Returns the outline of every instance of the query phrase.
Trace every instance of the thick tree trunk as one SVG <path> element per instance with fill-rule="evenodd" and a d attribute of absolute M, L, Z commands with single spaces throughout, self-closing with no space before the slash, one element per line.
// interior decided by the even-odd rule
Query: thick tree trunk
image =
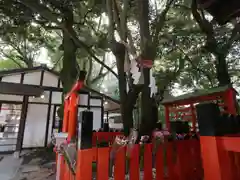
<path fill-rule="evenodd" d="M 63 90 L 65 95 L 68 91 L 69 91 L 76 80 L 77 72 L 77 70 L 76 65 L 77 67 L 76 58 L 76 48 L 74 43 L 72 40 L 67 34 L 63 33 L 63 42 L 64 52 L 63 63 L 63 67 L 60 74 L 61 80 L 63 84 Z"/>
<path fill-rule="evenodd" d="M 155 125 L 153 117 L 152 104 L 153 103 L 152 99 L 150 95 L 150 86 L 149 88 L 150 80 L 150 69 L 146 68 L 143 68 L 144 83 L 142 93 L 142 106 L 141 104 L 142 113 L 140 129 L 139 135 L 151 135 L 152 130 L 154 129 Z M 153 61 L 155 57 L 155 53 L 153 52 L 152 43 L 149 26 L 149 1 L 147 0 L 139 0 L 139 22 L 140 26 L 141 46 L 141 56 L 142 60 L 151 60 Z"/>
<path fill-rule="evenodd" d="M 226 60 L 226 56 L 221 54 L 220 54 L 218 55 L 217 56 L 216 69 L 217 79 L 219 83 L 219 86 L 233 85 L 231 84 L 231 80 L 228 70 L 228 66 Z M 237 98 L 236 96 L 233 97 L 235 102 L 236 111 L 239 112 L 239 107 L 238 103 Z"/>
<path fill-rule="evenodd" d="M 216 70 L 217 79 L 219 83 L 219 86 L 229 85 L 231 84 L 231 80 L 230 76 L 228 72 L 228 66 L 226 60 L 226 56 L 221 54 L 219 54 L 218 56 L 217 54 Z"/>
<path fill-rule="evenodd" d="M 75 83 L 77 75 L 77 67 L 78 67 L 76 59 L 76 52 L 77 48 L 74 42 L 70 36 L 69 35 L 69 34 L 64 31 L 63 32 L 63 48 L 64 52 L 63 57 L 63 67 L 60 73 L 60 77 L 63 84 L 63 93 L 66 94 L 71 88 L 74 83 Z M 73 31 L 73 24 L 74 22 L 73 17 L 73 13 L 69 9 L 65 9 L 63 10 L 64 14 L 64 23 L 66 28 L 71 32 Z"/>
<path fill-rule="evenodd" d="M 77 48 L 74 42 L 70 36 L 69 35 L 69 34 L 64 31 L 62 31 L 63 35 L 63 45 L 62 43 L 64 53 L 63 54 L 63 67 L 61 71 L 60 72 L 60 77 L 63 87 L 63 101 L 62 103 L 64 103 L 64 95 L 68 93 L 71 89 L 76 80 L 77 74 L 77 69 L 78 65 L 76 59 L 76 52 Z M 66 28 L 71 32 L 71 31 L 73 27 L 73 15 L 71 11 L 65 10 L 64 13 L 64 23 Z M 62 120 L 63 118 L 63 104 L 62 105 L 58 111 L 58 115 Z"/>
<path fill-rule="evenodd" d="M 121 44 L 117 42 L 113 42 L 111 48 L 111 49 L 115 56 L 116 57 L 119 79 L 118 84 L 119 82 L 118 88 L 119 86 L 120 97 L 121 107 L 120 105 L 124 131 L 124 135 L 127 136 L 129 135 L 131 128 L 133 128 L 133 110 L 137 100 L 139 92 L 141 91 L 141 87 L 137 86 L 132 86 L 128 93 L 126 87 L 127 86 L 126 75 L 125 71 L 124 70 L 125 48 L 124 45 Z"/>

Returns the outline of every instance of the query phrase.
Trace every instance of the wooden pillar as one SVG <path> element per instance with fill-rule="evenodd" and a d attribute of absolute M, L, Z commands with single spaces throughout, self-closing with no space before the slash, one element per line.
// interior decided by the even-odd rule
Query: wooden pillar
<path fill-rule="evenodd" d="M 220 111 L 218 105 L 217 105 L 213 103 L 208 103 L 210 104 L 200 104 L 196 106 L 198 120 L 199 126 L 200 139 L 201 149 L 201 154 L 203 163 L 204 175 L 204 180 L 234 180 L 232 176 L 232 171 L 231 160 L 227 151 L 225 150 L 223 145 L 222 145 L 220 137 L 218 137 L 217 123 L 218 123 L 220 115 Z"/>
<path fill-rule="evenodd" d="M 196 131 L 196 123 L 197 123 L 195 109 L 193 104 L 190 104 L 191 111 L 192 117 L 192 125 L 193 129 L 192 129 L 195 133 Z"/>
<path fill-rule="evenodd" d="M 93 112 L 89 111 L 82 111 L 80 117 L 82 118 L 81 121 L 78 122 L 78 139 L 77 156 L 76 175 L 76 180 L 91 180 L 92 178 L 92 166 L 93 156 L 94 151 L 92 148 L 92 140 L 93 132 L 92 134 L 93 122 Z"/>
<path fill-rule="evenodd" d="M 68 130 L 68 124 L 69 110 L 69 99 L 66 99 L 64 103 L 64 115 L 63 119 L 62 132 L 67 132 Z"/>
<path fill-rule="evenodd" d="M 18 155 L 16 156 L 19 156 L 21 152 L 22 148 L 23 141 L 24 135 L 25 126 L 26 122 L 28 107 L 28 96 L 23 96 L 23 102 L 21 112 L 21 114 L 19 128 L 18 134 L 17 138 L 16 151 Z"/>
<path fill-rule="evenodd" d="M 227 108 L 228 113 L 236 115 L 237 114 L 236 101 L 236 93 L 234 89 L 232 88 L 229 89 L 225 92 L 223 100 L 224 100 L 224 104 Z"/>
<path fill-rule="evenodd" d="M 101 128 L 105 127 L 104 126 L 104 98 L 102 98 L 101 101 Z"/>
<path fill-rule="evenodd" d="M 171 129 L 170 124 L 170 116 L 169 112 L 170 114 L 169 107 L 170 106 L 165 106 L 165 114 L 166 126 L 169 132 L 171 130 L 170 127 Z"/>
<path fill-rule="evenodd" d="M 52 102 L 52 91 L 49 91 L 49 99 L 48 106 L 47 119 L 46 123 L 45 138 L 45 144 L 44 142 L 45 146 L 46 148 L 48 144 L 48 139 L 49 127 L 51 116 L 50 118 L 51 114 Z"/>
<path fill-rule="evenodd" d="M 76 93 L 72 93 L 69 98 L 70 98 L 69 110 L 69 114 L 68 129 L 68 140 L 71 140 L 75 135 L 76 137 L 77 122 L 78 102 L 78 95 Z"/>

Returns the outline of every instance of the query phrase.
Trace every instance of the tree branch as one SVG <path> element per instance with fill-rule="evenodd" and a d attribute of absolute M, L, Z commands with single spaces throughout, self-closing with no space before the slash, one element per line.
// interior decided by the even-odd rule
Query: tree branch
<path fill-rule="evenodd" d="M 156 18 L 154 22 L 156 29 L 155 27 L 155 31 L 153 35 L 153 43 L 156 48 L 158 47 L 159 43 L 160 42 L 158 37 L 160 32 L 164 26 L 164 23 L 166 19 L 166 16 L 171 6 L 174 2 L 176 0 L 169 0 L 169 2 L 168 0 L 165 8 Z"/>
<path fill-rule="evenodd" d="M 127 15 L 129 8 L 129 0 L 124 0 L 123 5 L 123 10 L 120 16 L 121 29 L 123 38 L 123 39 L 121 40 L 126 41 L 128 35 L 127 22 Z"/>
<path fill-rule="evenodd" d="M 211 35 L 214 36 L 213 28 L 211 24 L 202 16 L 200 14 L 198 11 L 197 2 L 197 0 L 192 0 L 192 7 L 191 5 L 192 10 L 192 14 L 198 24 L 201 29 L 207 36 Z"/>
<path fill-rule="evenodd" d="M 225 53 L 227 54 L 230 49 L 232 45 L 235 41 L 240 39 L 240 22 L 238 23 L 236 23 L 231 33 L 231 35 L 225 46 L 224 45 L 223 50 L 224 50 L 228 51 Z"/>
<path fill-rule="evenodd" d="M 91 84 L 94 84 L 95 83 L 102 78 L 103 78 L 110 72 L 108 71 L 107 71 L 103 73 L 99 73 L 99 75 L 92 80 L 91 79 Z M 114 65 L 110 68 L 113 68 L 117 65 Z"/>
<path fill-rule="evenodd" d="M 124 38 L 121 27 L 120 12 L 118 8 L 116 0 L 112 0 L 112 8 L 111 8 L 113 11 L 113 16 L 116 26 L 117 32 L 119 33 L 121 40 L 124 40 Z"/>
<path fill-rule="evenodd" d="M 118 76 L 110 67 L 105 64 L 99 59 L 95 56 L 92 50 L 90 50 L 88 46 L 82 41 L 78 38 L 75 31 L 73 29 L 71 33 L 64 25 L 58 21 L 58 17 L 47 8 L 38 3 L 38 6 L 34 1 L 24 0 L 20 0 L 21 3 L 28 7 L 32 10 L 39 13 L 42 16 L 50 21 L 51 21 L 59 25 L 59 27 L 67 33 L 72 39 L 76 45 L 76 46 L 84 48 L 87 53 L 98 63 L 103 66 L 115 76 L 118 78 Z"/>
<path fill-rule="evenodd" d="M 212 41 L 216 41 L 214 37 L 214 32 L 212 24 L 205 18 L 203 11 L 201 11 L 201 15 L 198 11 L 197 2 L 197 0 L 192 0 L 192 6 L 191 4 L 192 14 L 194 18 L 198 24 L 203 33 L 205 33 L 207 35 L 207 39 Z"/>
<path fill-rule="evenodd" d="M 104 69 L 104 67 L 102 65 L 101 67 L 98 75 L 101 75 Z M 104 64 L 106 59 L 105 55 L 104 54 L 103 59 Z"/>
<path fill-rule="evenodd" d="M 108 37 L 110 41 L 111 42 L 115 41 L 114 34 L 114 24 L 113 13 L 112 4 L 112 0 L 107 0 L 107 10 L 109 22 L 108 28 L 109 30 L 108 36 L 110 37 Z"/>
<path fill-rule="evenodd" d="M 185 53 L 181 48 L 177 46 L 178 49 L 182 52 L 186 59 L 191 65 L 194 69 L 203 74 L 208 80 L 212 87 L 213 87 L 213 83 L 212 78 L 207 72 L 202 69 L 198 67 L 193 63 L 191 59 L 188 55 L 188 54 Z"/>
<path fill-rule="evenodd" d="M 10 60 L 11 60 L 21 68 L 24 68 L 24 66 L 23 66 L 16 60 L 8 54 L 3 52 L 2 50 L 0 53 L 4 56 Z"/>

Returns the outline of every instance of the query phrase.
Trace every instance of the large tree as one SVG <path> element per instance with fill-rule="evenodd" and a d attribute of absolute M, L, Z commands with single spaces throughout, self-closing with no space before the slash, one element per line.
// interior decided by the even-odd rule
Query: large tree
<path fill-rule="evenodd" d="M 198 24 L 201 30 L 205 35 L 205 40 L 206 38 L 204 50 L 213 56 L 211 57 L 214 58 L 214 62 L 216 70 L 216 76 L 219 83 L 219 85 L 228 85 L 232 83 L 230 75 L 228 69 L 228 58 L 231 51 L 233 47 L 239 45 L 240 35 L 240 24 L 238 18 L 229 23 L 224 26 L 219 26 L 213 18 L 203 10 L 199 8 L 197 4 L 197 0 L 192 0 L 192 5 L 191 7 L 193 16 Z"/>
<path fill-rule="evenodd" d="M 104 35 L 100 34 L 96 37 L 100 37 L 97 39 L 92 37 L 96 17 L 102 13 L 101 6 L 95 6 L 100 4 L 99 2 L 75 1 L 72 0 L 68 1 L 60 1 L 56 0 L 46 1 L 40 1 L 36 0 L 30 1 L 21 0 L 21 1 L 12 0 L 8 1 L 1 1 L 1 13 L 13 20 L 15 24 L 20 26 L 33 23 L 37 23 L 46 30 L 55 30 L 61 33 L 62 39 L 62 44 L 60 48 L 63 50 L 63 62 L 62 60 L 63 67 L 61 71 L 61 76 L 64 87 L 64 92 L 67 92 L 69 90 L 76 79 L 77 75 L 78 68 L 76 60 L 76 56 L 79 51 L 83 52 L 87 52 L 89 61 L 96 61 L 103 66 L 103 67 L 117 76 L 117 74 L 100 59 L 95 54 L 96 48 L 100 48 L 98 46 L 103 44 Z M 82 34 L 84 30 L 84 35 Z"/>
<path fill-rule="evenodd" d="M 124 124 L 125 135 L 128 135 L 129 131 L 133 126 L 133 117 L 132 112 L 140 93 L 141 97 L 141 121 L 140 134 L 150 134 L 156 123 L 156 111 L 153 111 L 156 107 L 155 97 L 152 97 L 150 91 L 150 68 L 146 67 L 141 67 L 141 75 L 145 82 L 135 84 L 132 75 L 134 72 L 125 69 L 127 63 L 128 65 L 132 60 L 132 58 L 138 58 L 139 65 L 147 60 L 154 65 L 156 58 L 159 58 L 159 46 L 161 42 L 162 35 L 161 32 L 165 24 L 164 24 L 169 10 L 174 3 L 174 0 L 162 1 L 154 1 L 154 2 L 146 0 L 131 1 L 125 0 L 121 1 L 111 0 L 107 0 L 107 4 L 109 23 L 109 39 L 111 43 L 110 48 L 116 58 L 119 80 L 119 87 L 121 103 L 121 111 Z M 178 57 L 179 62 L 176 69 L 173 70 L 172 77 L 169 77 L 165 86 L 161 88 L 158 95 L 163 96 L 163 93 L 170 81 L 176 77 L 178 73 L 183 67 L 183 59 Z M 118 42 L 116 38 L 116 32 L 118 35 L 120 40 Z M 162 72 L 161 75 L 165 74 L 167 72 Z"/>

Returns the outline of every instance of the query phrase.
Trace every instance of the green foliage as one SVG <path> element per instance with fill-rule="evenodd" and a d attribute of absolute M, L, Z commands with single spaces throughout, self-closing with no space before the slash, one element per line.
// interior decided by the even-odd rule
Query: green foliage
<path fill-rule="evenodd" d="M 62 30 L 61 23 L 63 16 L 63 8 L 66 8 L 72 12 L 74 17 L 73 29 L 75 34 L 74 39 L 79 38 L 94 54 L 94 55 L 111 68 L 115 65 L 105 58 L 105 53 L 109 51 L 109 45 L 107 39 L 108 33 L 108 29 L 106 21 L 107 16 L 106 11 L 106 5 L 104 0 L 78 1 L 71 0 L 67 1 L 46 0 L 42 1 L 32 1 L 31 6 L 24 5 L 24 1 L 8 0 L 4 0 L 0 2 L 0 24 L 1 28 L 0 35 L 1 41 L 0 48 L 0 52 L 3 58 L 8 60 L 0 62 L 0 67 L 5 69 L 19 67 L 27 67 L 36 65 L 34 61 L 39 54 L 41 48 L 46 48 L 54 70 L 60 71 L 63 67 Z M 157 0 L 150 4 L 150 31 L 153 34 L 155 28 L 164 25 L 156 39 L 158 40 L 154 71 L 159 89 L 173 86 L 177 83 L 181 87 L 188 89 L 195 89 L 212 87 L 217 85 L 214 57 L 205 50 L 206 39 L 204 34 L 192 16 L 191 7 L 191 1 L 187 0 L 176 0 L 174 5 L 171 6 L 164 21 L 157 24 L 154 20 L 156 16 L 160 16 L 165 6 L 165 1 Z M 119 97 L 118 80 L 109 73 L 107 69 L 98 64 L 84 47 L 78 47 L 76 56 L 79 67 L 88 71 L 88 75 L 87 84 L 97 89 L 102 90 L 102 84 L 108 87 L 114 97 Z M 128 21 L 128 29 L 132 32 L 133 42 L 139 52 L 140 43 L 139 30 L 137 1 L 131 1 L 129 5 L 129 9 L 127 13 Z M 232 77 L 233 82 L 238 86 L 239 74 L 239 44 L 237 40 L 231 48 L 227 57 L 229 72 Z M 219 45 L 224 44 L 229 38 L 233 27 L 230 23 L 225 26 L 221 27 L 214 24 L 214 30 L 217 41 Z M 123 6 L 123 1 L 117 1 L 120 11 Z M 32 11 L 34 7 L 37 11 Z"/>
<path fill-rule="evenodd" d="M 16 63 L 10 59 L 5 59 L 7 60 L 0 60 L 0 71 L 3 70 L 15 69 L 20 68 L 25 66 L 22 64 L 20 63 L 22 62 Z M 21 66 L 18 65 L 21 64 Z"/>

